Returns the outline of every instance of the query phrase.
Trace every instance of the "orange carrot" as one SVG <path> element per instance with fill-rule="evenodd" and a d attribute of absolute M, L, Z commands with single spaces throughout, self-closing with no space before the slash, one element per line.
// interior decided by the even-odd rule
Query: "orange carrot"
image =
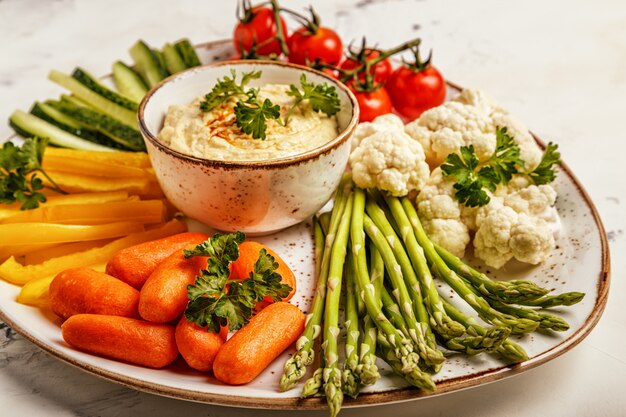
<path fill-rule="evenodd" d="M 140 292 L 139 303 L 139 314 L 143 319 L 154 322 L 164 323 L 176 320 L 184 311 L 188 303 L 187 290 L 187 285 L 193 284 L 200 270 L 207 267 L 207 257 L 197 256 L 187 259 L 181 250 L 171 255 L 158 265 L 146 281 Z"/>
<path fill-rule="evenodd" d="M 140 289 L 159 263 L 160 263 L 172 254 L 181 250 L 189 246 L 196 245 L 206 240 L 208 236 L 202 233 L 192 232 L 187 232 L 171 236 L 161 239 L 136 245 L 119 251 L 108 263 L 106 269 L 107 273 L 121 280 L 138 289 Z"/>
<path fill-rule="evenodd" d="M 221 347 L 213 364 L 213 373 L 218 380 L 224 383 L 232 385 L 239 385 L 248 383 L 258 376 L 266 367 L 298 338 L 304 329 L 305 321 L 305 316 L 298 308 L 291 304 L 284 302 L 276 302 L 263 309 Z"/>
<path fill-rule="evenodd" d="M 231 279 L 243 279 L 248 278 L 250 273 L 254 271 L 254 266 L 259 256 L 260 249 L 266 249 L 267 253 L 274 257 L 279 266 L 276 272 L 282 276 L 281 283 L 289 285 L 292 289 L 290 293 L 282 301 L 288 301 L 292 298 L 296 290 L 296 278 L 293 272 L 283 260 L 270 248 L 258 242 L 252 241 L 246 241 L 239 245 L 240 256 L 232 265 L 232 270 Z M 263 300 L 269 303 L 273 302 L 272 297 L 267 297 Z"/>
<path fill-rule="evenodd" d="M 61 327 L 64 340 L 70 345 L 83 351 L 153 368 L 161 368 L 170 364 L 178 355 L 175 338 L 175 330 L 172 326 L 152 323 L 130 318 L 116 316 L 85 314 L 71 316 Z"/>
<path fill-rule="evenodd" d="M 223 327 L 219 334 L 214 333 L 189 321 L 183 316 L 176 327 L 175 337 L 178 349 L 184 359 L 191 368 L 204 372 L 208 372 L 212 370 L 214 360 L 219 350 L 226 340 L 228 333 L 227 327 Z"/>
<path fill-rule="evenodd" d="M 86 313 L 131 317 L 138 317 L 139 292 L 127 284 L 109 275 L 89 268 L 82 267 L 69 269 L 58 274 L 50 283 L 49 294 L 52 310 L 62 318 L 66 319 L 72 315 Z"/>

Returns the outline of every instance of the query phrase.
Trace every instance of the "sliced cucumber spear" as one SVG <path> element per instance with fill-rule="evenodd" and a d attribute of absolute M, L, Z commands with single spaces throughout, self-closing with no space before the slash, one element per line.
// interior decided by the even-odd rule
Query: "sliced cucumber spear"
<path fill-rule="evenodd" d="M 201 65 L 201 63 L 195 49 L 191 43 L 188 39 L 183 39 L 173 44 L 185 64 L 186 68 L 190 68 Z"/>
<path fill-rule="evenodd" d="M 148 87 L 152 87 L 169 75 L 160 58 L 145 42 L 140 40 L 132 46 L 129 52 L 135 63 L 135 67 L 138 72 L 146 83 Z"/>
<path fill-rule="evenodd" d="M 12 128 L 20 135 L 26 137 L 30 137 L 35 136 L 49 139 L 52 144 L 62 147 L 85 150 L 108 151 L 114 151 L 114 149 L 82 139 L 63 130 L 33 115 L 17 110 L 10 116 L 9 121 Z"/>
<path fill-rule="evenodd" d="M 138 129 L 137 124 L 137 116 L 136 112 L 123 107 L 105 98 L 86 87 L 74 78 L 53 69 L 49 74 L 49 79 L 58 84 L 66 88 L 79 98 L 94 108 L 118 120 L 128 126 L 136 130 Z"/>
<path fill-rule="evenodd" d="M 113 64 L 113 75 L 115 83 L 120 93 L 138 102 L 140 102 L 148 91 L 148 89 L 145 83 L 138 73 L 121 61 L 118 61 Z"/>
<path fill-rule="evenodd" d="M 170 74 L 174 74 L 182 71 L 188 68 L 185 63 L 175 47 L 175 46 L 167 42 L 162 49 L 165 65 L 167 70 Z"/>
<path fill-rule="evenodd" d="M 87 88 L 116 104 L 133 111 L 137 111 L 138 107 L 138 102 L 130 99 L 110 89 L 104 85 L 82 68 L 76 67 L 71 75 Z"/>

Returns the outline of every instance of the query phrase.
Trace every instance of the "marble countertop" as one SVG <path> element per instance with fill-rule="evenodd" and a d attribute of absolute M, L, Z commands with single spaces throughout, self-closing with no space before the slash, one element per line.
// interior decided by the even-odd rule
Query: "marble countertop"
<path fill-rule="evenodd" d="M 485 90 L 542 137 L 559 143 L 564 160 L 571 167 L 596 203 L 609 237 L 612 258 L 612 287 L 604 316 L 591 334 L 575 348 L 550 362 L 516 377 L 452 394 L 407 403 L 341 411 L 343 416 L 411 415 L 434 416 L 623 416 L 626 411 L 626 284 L 623 279 L 626 272 L 626 192 L 625 173 L 626 135 L 622 127 L 626 103 L 626 3 L 622 0 L 579 1 L 575 0 L 529 0 L 524 2 L 404 0 L 327 0 L 314 3 L 325 24 L 337 29 L 346 41 L 364 35 L 384 48 L 421 35 L 424 47 L 435 49 L 434 62 L 451 81 Z M 0 0 L 0 116 L 6 120 L 14 109 L 28 109 L 34 100 L 56 96 L 61 91 L 45 78 L 51 68 L 68 71 L 78 64 L 96 74 L 108 73 L 113 60 L 126 57 L 126 49 L 140 37 L 155 45 L 185 36 L 198 43 L 232 35 L 235 2 L 183 0 L 179 1 Z M 54 359 L 0 323 L 0 416 L 196 416 L 291 416 L 297 413 L 229 408 L 192 403 L 143 393 L 92 376 Z M 293 0 L 289 5 L 296 9 L 305 7 L 311 1 Z M 0 137 L 7 137 L 11 131 L 4 123 L 0 128 Z M 326 416 L 328 412 L 301 412 L 297 415 Z"/>

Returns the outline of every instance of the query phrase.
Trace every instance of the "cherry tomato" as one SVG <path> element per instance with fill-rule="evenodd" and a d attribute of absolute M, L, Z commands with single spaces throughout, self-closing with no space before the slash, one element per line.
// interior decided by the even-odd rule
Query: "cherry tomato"
<path fill-rule="evenodd" d="M 392 111 L 392 103 L 389 94 L 385 88 L 380 88 L 372 92 L 362 92 L 356 91 L 351 87 L 350 87 L 355 95 L 359 106 L 360 112 L 359 122 L 368 122 L 381 115 L 389 113 Z"/>
<path fill-rule="evenodd" d="M 446 91 L 446 87 L 445 80 L 436 68 L 431 65 L 419 72 L 405 66 L 401 66 L 393 72 L 386 85 L 388 91 L 396 111 L 406 118 L 412 120 L 418 118 L 423 112 L 444 102 Z"/>
<path fill-rule="evenodd" d="M 259 45 L 276 36 L 277 31 L 272 8 L 268 7 L 257 7 L 252 9 L 253 16 L 251 20 L 245 23 L 240 21 L 235 28 L 233 36 L 234 45 L 237 51 L 243 50 L 250 51 L 254 44 Z M 280 55 L 281 51 L 280 45 L 278 41 L 274 40 L 258 48 L 256 52 L 260 55 L 266 55 L 275 54 Z M 287 28 L 285 23 L 281 16 L 280 22 L 283 33 L 287 38 Z"/>
<path fill-rule="evenodd" d="M 370 70 L 370 73 L 374 75 L 374 82 L 378 84 L 385 83 L 393 72 L 393 68 L 389 59 L 385 59 L 374 65 Z M 359 66 L 360 62 L 353 59 L 349 58 L 341 63 L 340 68 L 347 70 L 351 70 Z M 380 52 L 375 50 L 371 51 L 366 49 L 366 56 L 367 60 L 371 60 L 379 56 Z M 364 81 L 364 74 L 359 74 L 359 79 Z"/>
<path fill-rule="evenodd" d="M 335 31 L 326 27 L 320 26 L 315 34 L 310 34 L 307 28 L 303 27 L 296 30 L 288 39 L 289 57 L 289 61 L 296 64 L 304 65 L 308 62 L 313 62 L 316 60 L 327 64 L 336 65 L 342 59 L 343 46 L 341 40 Z"/>

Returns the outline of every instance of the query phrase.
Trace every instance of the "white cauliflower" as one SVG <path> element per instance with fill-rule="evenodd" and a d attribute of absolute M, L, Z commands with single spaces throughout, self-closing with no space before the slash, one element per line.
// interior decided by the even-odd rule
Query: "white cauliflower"
<path fill-rule="evenodd" d="M 425 230 L 431 239 L 461 258 L 474 233 L 474 255 L 490 266 L 499 268 L 512 258 L 529 263 L 536 264 L 545 260 L 554 247 L 554 238 L 551 226 L 555 219 L 554 205 L 556 198 L 556 191 L 549 185 L 532 186 L 526 176 L 515 175 L 508 186 L 499 186 L 487 205 L 480 207 L 467 207 L 459 203 L 454 196 L 453 179 L 443 177 L 441 169 L 437 168 L 432 173 L 416 200 L 417 208 Z"/>
<path fill-rule="evenodd" d="M 352 138 L 352 150 L 356 149 L 363 139 L 376 133 L 383 131 L 404 132 L 404 124 L 401 118 L 394 114 L 389 113 L 376 117 L 373 121 L 360 123 L 356 128 Z"/>
<path fill-rule="evenodd" d="M 431 239 L 457 256 L 462 258 L 466 247 L 470 241 L 470 230 L 468 226 L 463 220 L 463 211 L 467 208 L 459 204 L 454 197 L 453 181 L 444 178 L 440 168 L 434 170 L 417 198 L 417 210 L 425 230 Z"/>
<path fill-rule="evenodd" d="M 350 164 L 355 184 L 362 188 L 376 188 L 387 191 L 393 196 L 403 196 L 414 190 L 421 190 L 429 176 L 430 171 L 421 145 L 403 132 L 381 131 L 363 139 L 359 145 L 352 153 L 350 157 Z"/>
<path fill-rule="evenodd" d="M 519 145 L 521 157 L 526 163 L 525 170 L 531 170 L 537 165 L 541 158 L 541 152 L 528 130 L 523 125 L 513 118 L 491 98 L 477 90 L 465 90 L 449 102 L 426 111 L 419 118 L 405 126 L 406 133 L 421 143 L 424 148 L 427 161 L 432 168 L 439 166 L 450 153 L 459 151 L 459 147 L 473 145 L 479 160 L 485 160 L 494 152 L 496 143 L 496 127 L 506 127 L 509 133 Z"/>
<path fill-rule="evenodd" d="M 474 238 L 475 255 L 488 265 L 499 269 L 512 258 L 531 264 L 537 264 L 546 260 L 555 246 L 555 242 L 552 231 L 546 222 L 539 218 L 516 212 L 513 208 L 506 206 L 490 210 L 479 226 Z"/>

